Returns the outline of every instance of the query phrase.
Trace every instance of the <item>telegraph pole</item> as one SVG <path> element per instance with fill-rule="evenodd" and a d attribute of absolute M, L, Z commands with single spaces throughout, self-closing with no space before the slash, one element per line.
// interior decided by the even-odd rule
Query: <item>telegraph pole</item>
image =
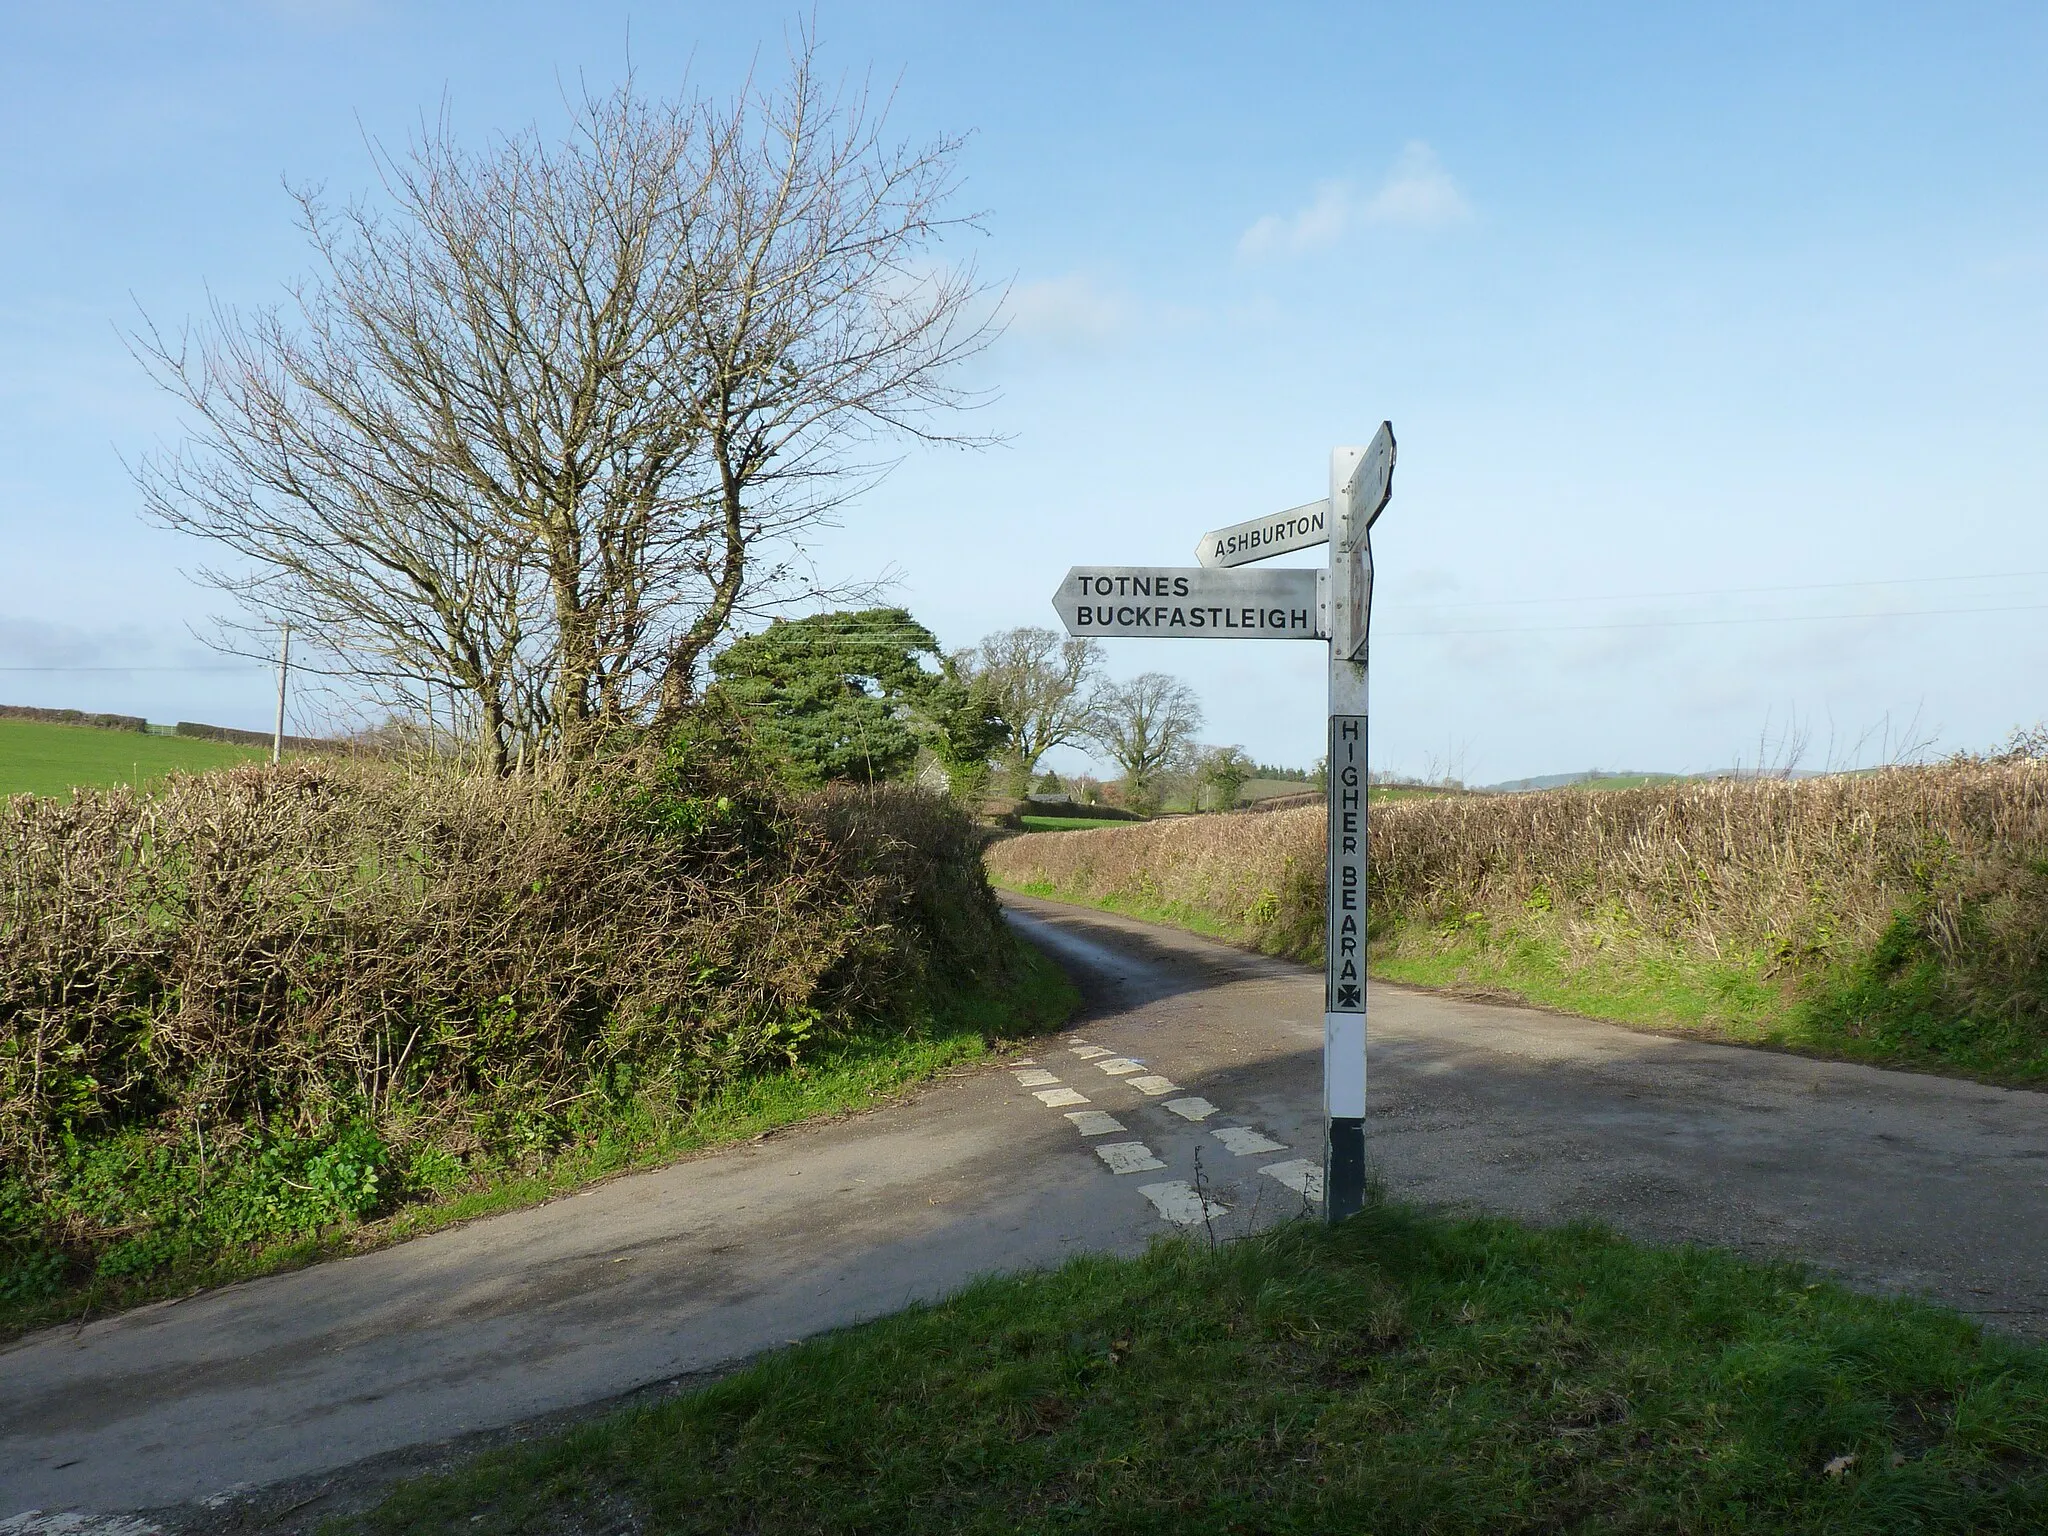
<path fill-rule="evenodd" d="M 291 629 L 287 620 L 282 627 L 272 759 L 274 765 L 281 762 L 282 745 L 285 732 L 285 725 Z"/>

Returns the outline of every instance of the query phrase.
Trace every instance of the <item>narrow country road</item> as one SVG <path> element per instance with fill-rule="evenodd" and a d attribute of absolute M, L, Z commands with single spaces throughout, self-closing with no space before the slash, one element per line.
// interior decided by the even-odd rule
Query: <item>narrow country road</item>
<path fill-rule="evenodd" d="M 1302 1211 L 1318 1192 L 1320 975 L 1165 929 L 1050 903 L 1006 897 L 1019 928 L 1063 960 L 1087 998 L 1073 1029 L 1006 1067 L 957 1075 L 900 1106 L 784 1134 L 371 1254 L 25 1339 L 0 1351 L 0 1531 L 72 1528 L 22 1513 L 158 1510 L 290 1481 L 318 1517 L 323 1476 L 340 1467 L 612 1398 L 949 1292 L 977 1273 L 1050 1264 L 1079 1250 L 1135 1251 L 1157 1232 L 1206 1223 L 1223 1233 Z M 1369 1154 L 1395 1196 L 1556 1221 L 1587 1216 L 1656 1242 L 1697 1241 L 1810 1260 L 1867 1289 L 1922 1291 L 2012 1331 L 2048 1336 L 2048 1095 L 1650 1036 L 1564 1016 L 1376 986 L 1372 1000 Z"/>

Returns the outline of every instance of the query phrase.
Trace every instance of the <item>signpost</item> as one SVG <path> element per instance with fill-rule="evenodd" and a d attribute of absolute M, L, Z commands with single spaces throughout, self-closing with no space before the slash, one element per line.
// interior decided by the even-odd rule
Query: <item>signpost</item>
<path fill-rule="evenodd" d="M 1326 1130 L 1324 1194 L 1326 1218 L 1334 1224 L 1361 1208 L 1364 1190 L 1367 848 L 1367 650 L 1372 581 L 1370 529 L 1389 499 L 1396 451 L 1391 423 L 1384 423 L 1369 447 L 1332 450 L 1327 499 L 1204 534 L 1196 549 L 1199 568 L 1074 567 L 1053 600 L 1070 634 L 1101 637 L 1325 639 L 1329 641 L 1327 786 L 1328 828 L 1324 1098 Z M 1328 568 L 1236 572 L 1235 567 L 1327 542 Z"/>
<path fill-rule="evenodd" d="M 1300 568 L 1232 574 L 1201 568 L 1074 567 L 1054 596 L 1054 605 L 1070 633 L 1077 636 L 1148 636 L 1158 638 L 1213 638 L 1320 639 L 1329 634 L 1323 608 L 1324 573 Z"/>
<path fill-rule="evenodd" d="M 1367 650 L 1372 581 L 1369 530 L 1390 497 L 1395 445 L 1390 422 L 1384 424 L 1368 449 L 1340 448 L 1331 453 L 1330 484 L 1333 530 L 1327 581 L 1332 611 L 1328 693 L 1325 1063 L 1325 1209 L 1333 1222 L 1359 1209 L 1363 1199 L 1365 1171 L 1364 1122 L 1366 1100 L 1367 734 Z"/>

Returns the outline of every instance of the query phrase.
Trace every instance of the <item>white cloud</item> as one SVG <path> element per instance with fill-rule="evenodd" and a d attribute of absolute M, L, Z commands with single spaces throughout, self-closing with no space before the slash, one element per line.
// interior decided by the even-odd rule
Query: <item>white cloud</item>
<path fill-rule="evenodd" d="M 1010 291 L 1004 310 L 1011 334 L 1061 345 L 1094 344 L 1109 340 L 1126 330 L 1132 319 L 1131 301 L 1085 274 L 1076 274 L 1019 284 Z"/>
<path fill-rule="evenodd" d="M 1335 243 L 1356 218 L 1357 196 L 1350 184 L 1337 181 L 1322 183 L 1310 205 L 1290 217 L 1264 215 L 1242 234 L 1239 243 L 1239 254 L 1252 258 L 1299 253 Z"/>
<path fill-rule="evenodd" d="M 1405 145 L 1389 174 L 1362 211 L 1367 222 L 1417 228 L 1439 228 L 1470 221 L 1473 210 L 1431 148 L 1420 140 Z"/>
<path fill-rule="evenodd" d="M 1308 205 L 1292 215 L 1263 215 L 1240 236 L 1238 254 L 1249 259 L 1296 255 L 1333 245 L 1353 231 L 1370 225 L 1434 230 L 1468 222 L 1473 216 L 1472 207 L 1429 145 L 1418 140 L 1405 145 L 1382 183 L 1368 196 L 1346 181 L 1323 182 Z"/>

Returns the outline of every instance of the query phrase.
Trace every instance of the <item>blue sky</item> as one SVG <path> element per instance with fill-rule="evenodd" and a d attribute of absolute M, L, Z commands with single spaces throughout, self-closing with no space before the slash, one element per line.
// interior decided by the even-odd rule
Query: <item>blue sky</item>
<path fill-rule="evenodd" d="M 1199 532 L 1320 495 L 1328 450 L 1393 419 L 1403 448 L 1394 499 L 1376 533 L 1374 760 L 1399 770 L 1456 767 L 1474 782 L 1593 766 L 1725 768 L 1792 717 L 1812 724 L 1810 767 L 1912 717 L 1944 747 L 1985 745 L 2048 708 L 2048 11 L 2036 6 L 1029 6 L 841 4 L 815 9 L 827 65 L 897 85 L 892 122 L 905 138 L 966 131 L 964 208 L 986 209 L 985 234 L 959 246 L 1012 288 L 1010 332 L 973 370 L 998 395 L 976 422 L 1004 447 L 913 453 L 814 550 L 831 575 L 903 570 L 899 598 L 954 646 L 1011 623 L 1055 623 L 1048 600 L 1069 563 L 1187 563 Z M 444 99 L 465 135 L 560 119 L 563 82 L 615 80 L 629 51 L 646 88 L 730 90 L 754 60 L 776 69 L 796 14 L 721 5 L 278 3 L 0 7 L 0 668 L 150 666 L 157 671 L 0 671 L 0 700 L 264 724 L 269 682 L 257 669 L 215 671 L 187 633 L 216 601 L 181 575 L 203 552 L 141 524 L 123 462 L 179 431 L 118 337 L 138 310 L 174 326 L 208 301 L 267 302 L 305 265 L 280 178 L 367 188 L 366 134 L 393 141 Z M 1115 671 L 1174 670 L 1202 692 L 1212 739 L 1303 764 L 1320 751 L 1320 648 L 1269 642 L 1111 642 Z"/>

